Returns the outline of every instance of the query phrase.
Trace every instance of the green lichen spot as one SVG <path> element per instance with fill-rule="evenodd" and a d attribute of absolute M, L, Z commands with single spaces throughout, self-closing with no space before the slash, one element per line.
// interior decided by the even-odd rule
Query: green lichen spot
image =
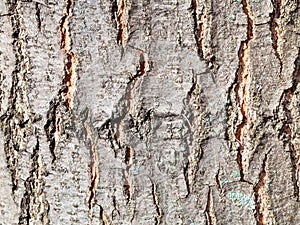
<path fill-rule="evenodd" d="M 157 108 L 159 107 L 160 103 L 158 102 L 154 102 L 154 107 Z"/>
<path fill-rule="evenodd" d="M 241 206 L 249 208 L 247 209 L 255 210 L 255 203 L 253 199 L 248 195 L 246 195 L 240 192 L 234 192 L 230 191 L 229 193 L 228 191 L 227 198 L 228 198 L 233 201 L 238 203 Z"/>
<path fill-rule="evenodd" d="M 240 172 L 238 171 L 233 171 L 230 176 L 234 178 L 240 178 Z"/>
<path fill-rule="evenodd" d="M 221 178 L 220 181 L 220 182 L 222 186 L 227 183 L 230 182 L 226 179 Z"/>
<path fill-rule="evenodd" d="M 234 21 L 235 19 L 236 21 L 236 16 L 234 15 L 229 15 L 227 18 Z M 218 62 L 217 63 L 219 66 Z"/>

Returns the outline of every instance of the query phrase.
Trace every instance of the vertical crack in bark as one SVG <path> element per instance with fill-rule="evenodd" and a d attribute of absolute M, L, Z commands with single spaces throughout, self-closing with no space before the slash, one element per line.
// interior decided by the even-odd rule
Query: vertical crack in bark
<path fill-rule="evenodd" d="M 187 191 L 187 193 L 185 197 L 187 198 L 189 196 L 190 192 L 190 182 L 191 184 L 189 177 L 190 179 L 189 174 L 189 170 L 190 172 L 189 165 L 189 160 L 183 168 L 183 172 L 185 180 Z"/>
<path fill-rule="evenodd" d="M 299 202 L 299 196 L 300 178 L 299 180 L 300 172 L 300 157 L 299 150 L 297 150 L 293 142 L 295 136 L 292 125 L 293 123 L 293 119 L 296 114 L 296 110 L 293 104 L 293 100 L 295 96 L 297 87 L 300 81 L 300 47 L 298 50 L 298 55 L 294 63 L 295 67 L 293 74 L 292 86 L 284 91 L 281 97 L 281 102 L 283 102 L 283 108 L 285 112 L 286 119 L 284 124 L 282 128 L 282 133 L 286 135 L 286 139 L 285 144 L 288 145 L 290 151 L 290 155 L 292 166 L 292 179 L 294 186 L 294 194 Z"/>
<path fill-rule="evenodd" d="M 148 72 L 150 71 L 150 66 L 147 53 L 146 54 L 143 50 L 134 48 L 140 52 L 139 69 L 138 67 L 136 74 L 129 79 L 128 83 L 130 83 L 137 80 L 139 78 L 143 76 Z"/>
<path fill-rule="evenodd" d="M 96 191 L 99 180 L 99 169 L 98 171 L 99 162 L 98 155 L 95 142 L 93 136 L 91 129 L 87 123 L 84 123 L 84 125 L 86 136 L 86 140 L 90 147 L 91 157 L 90 170 L 91 176 L 89 190 L 88 204 L 89 210 L 89 214 L 91 220 L 93 212 L 92 210 L 93 208 L 93 204 L 95 203 Z"/>
<path fill-rule="evenodd" d="M 130 174 L 130 169 L 133 163 L 134 156 L 134 152 L 131 146 L 126 146 L 125 149 L 125 157 L 126 169 L 126 173 L 124 175 L 125 179 L 125 183 L 124 187 L 125 189 L 124 191 L 126 195 L 127 205 L 130 202 L 132 194 L 132 192 L 129 178 Z"/>
<path fill-rule="evenodd" d="M 236 134 L 236 138 L 239 143 L 238 151 L 237 156 L 237 162 L 240 169 L 240 173 L 241 181 L 245 181 L 244 178 L 245 166 L 246 166 L 244 162 L 243 153 L 246 149 L 247 140 L 246 139 L 247 135 L 247 131 L 249 124 L 251 118 L 249 104 L 250 96 L 249 89 L 251 80 L 250 69 L 250 48 L 249 43 L 253 38 L 253 18 L 248 0 L 242 0 L 243 10 L 247 17 L 247 39 L 241 42 L 239 53 L 239 67 L 236 74 L 237 78 L 237 82 L 235 90 L 236 94 L 237 103 L 239 104 L 241 108 L 242 117 L 242 122 L 238 125 Z"/>
<path fill-rule="evenodd" d="M 273 7 L 273 11 L 270 15 L 270 28 L 272 35 L 272 44 L 275 54 L 276 58 L 279 60 L 280 66 L 280 74 L 281 76 L 283 65 L 283 64 L 280 53 L 278 44 L 279 40 L 279 21 L 281 13 L 281 4 L 282 0 L 272 0 Z"/>
<path fill-rule="evenodd" d="M 126 46 L 128 37 L 128 12 L 127 1 L 129 0 L 117 0 L 117 23 L 118 27 L 117 42 L 123 46 L 124 47 Z M 113 3 L 113 10 L 115 10 L 115 7 L 116 3 Z"/>
<path fill-rule="evenodd" d="M 100 206 L 100 217 L 102 221 L 102 224 L 105 225 L 110 225 L 110 224 L 104 212 L 104 210 L 102 206 Z"/>
<path fill-rule="evenodd" d="M 207 198 L 207 202 L 205 212 L 207 220 L 207 225 L 214 225 L 216 224 L 216 220 L 213 210 L 214 212 L 213 208 L 213 204 L 212 195 L 211 187 L 209 187 L 208 195 Z"/>
<path fill-rule="evenodd" d="M 220 164 L 217 172 L 215 176 L 215 180 L 218 188 L 221 190 L 222 190 L 222 187 L 221 182 L 219 177 L 220 173 Z"/>
<path fill-rule="evenodd" d="M 111 119 L 109 119 L 102 125 L 98 132 L 99 137 L 101 138 L 101 132 L 106 131 L 107 131 L 107 135 L 106 133 L 105 138 L 107 140 L 109 140 L 111 147 L 114 152 L 114 157 L 117 158 L 118 153 L 121 148 L 122 150 L 122 144 L 118 138 L 118 136 L 117 131 L 115 134 L 114 128 L 113 130 Z"/>
<path fill-rule="evenodd" d="M 32 161 L 31 170 L 29 176 L 25 182 L 25 192 L 21 202 L 21 213 L 19 219 L 19 224 L 51 224 L 48 217 L 49 205 L 46 198 L 44 191 L 45 182 L 43 178 L 44 174 L 44 168 L 40 154 L 39 138 L 37 135 L 37 142 L 31 157 Z"/>
<path fill-rule="evenodd" d="M 269 209 L 270 198 L 266 184 L 267 176 L 267 172 L 266 168 L 267 166 L 267 162 L 269 151 L 267 154 L 266 152 L 262 165 L 262 169 L 259 175 L 259 179 L 257 184 L 256 184 L 254 188 L 254 192 L 256 204 L 256 213 L 257 223 L 258 225 L 262 225 L 273 224 L 272 221 L 273 217 L 272 213 Z"/>
<path fill-rule="evenodd" d="M 157 185 L 152 181 L 153 180 L 149 178 L 151 182 L 152 186 L 152 196 L 154 205 L 156 209 L 157 217 L 155 217 L 155 225 L 161 224 L 161 220 L 163 213 L 161 208 L 159 204 L 159 200 L 157 194 Z"/>
<path fill-rule="evenodd" d="M 203 52 L 203 48 L 204 28 L 204 19 L 206 15 L 206 7 L 204 4 L 203 7 L 199 15 L 199 17 L 197 12 L 198 8 L 197 0 L 192 0 L 191 5 L 192 12 L 194 23 L 194 32 L 195 40 L 197 44 L 199 58 L 200 57 L 202 60 L 204 55 Z"/>
<path fill-rule="evenodd" d="M 66 5 L 64 11 L 64 16 L 62 17 L 60 26 L 61 32 L 61 48 L 64 50 L 65 54 L 65 64 L 64 68 L 65 76 L 64 81 L 66 85 L 66 91 L 65 89 L 66 99 L 66 103 L 68 108 L 71 109 L 73 108 L 74 95 L 77 78 L 76 71 L 76 66 L 77 62 L 76 59 L 76 55 L 72 52 L 71 45 L 72 45 L 71 40 L 71 36 L 69 24 L 70 19 L 72 16 L 73 0 L 67 0 Z"/>
<path fill-rule="evenodd" d="M 59 141 L 60 135 L 60 128 L 61 116 L 60 112 L 58 108 L 59 106 L 59 102 L 56 100 L 54 100 L 50 102 L 50 107 L 47 113 L 47 121 L 44 127 L 45 133 L 46 131 L 47 140 L 49 143 L 49 149 L 51 153 L 52 157 L 52 163 L 54 163 L 56 159 L 56 148 Z"/>
<path fill-rule="evenodd" d="M 198 170 L 200 161 L 203 155 L 203 152 L 201 148 L 201 144 L 205 137 L 205 124 L 203 124 L 202 111 L 203 111 L 200 98 L 201 92 L 200 87 L 197 82 L 196 77 L 193 70 L 193 75 L 192 84 L 190 89 L 187 93 L 187 95 L 183 102 L 185 106 L 181 113 L 186 121 L 187 123 L 188 132 L 191 136 L 190 137 L 190 144 L 188 139 L 185 140 L 185 144 L 188 151 L 188 160 L 185 164 L 183 168 L 183 172 L 185 180 L 187 190 L 186 199 L 193 189 L 193 184 L 195 181 L 196 174 Z M 191 151 L 189 145 L 192 144 Z M 196 108 L 196 110 L 192 110 Z"/>
<path fill-rule="evenodd" d="M 15 57 L 15 67 L 12 73 L 12 83 L 7 112 L 3 115 L 2 128 L 4 132 L 4 150 L 6 154 L 7 167 L 10 170 L 12 182 L 12 190 L 14 194 L 18 187 L 19 175 L 18 162 L 19 152 L 26 150 L 28 140 L 28 136 L 32 134 L 31 125 L 31 114 L 27 96 L 27 77 L 30 72 L 30 60 L 27 52 L 26 31 L 23 22 L 21 1 L 15 2 L 8 1 L 8 14 L 10 14 L 10 20 L 12 28 L 12 46 Z"/>
<path fill-rule="evenodd" d="M 131 146 L 127 146 L 126 149 L 125 158 L 125 162 L 127 165 L 127 166 L 131 167 L 133 163 L 134 153 L 134 152 Z"/>
<path fill-rule="evenodd" d="M 41 31 L 41 18 L 40 13 L 41 15 L 40 11 L 40 7 L 38 2 L 36 2 L 35 5 L 36 15 L 35 13 L 37 24 L 37 28 L 38 26 L 39 31 Z"/>

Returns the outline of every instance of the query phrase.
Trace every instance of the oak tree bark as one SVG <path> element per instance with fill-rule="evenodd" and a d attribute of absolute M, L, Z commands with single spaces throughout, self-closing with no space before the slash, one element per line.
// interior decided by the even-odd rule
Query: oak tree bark
<path fill-rule="evenodd" d="M 2 0 L 0 4 L 0 158 L 0 224 L 158 224 L 211 225 L 222 224 L 299 225 L 300 152 L 299 121 L 300 89 L 300 2 L 295 0 L 66 0 Z"/>

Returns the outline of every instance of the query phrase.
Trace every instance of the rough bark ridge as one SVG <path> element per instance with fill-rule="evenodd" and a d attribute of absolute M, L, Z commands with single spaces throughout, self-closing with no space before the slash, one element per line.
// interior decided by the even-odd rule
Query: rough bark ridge
<path fill-rule="evenodd" d="M 135 0 L 77 1 L 73 0 L 21 1 L 0 1 L 0 146 L 4 149 L 0 153 L 0 224 L 170 224 L 260 224 L 297 224 L 300 219 L 299 206 L 300 178 L 299 93 L 300 61 L 300 3 L 296 1 L 268 0 L 205 0 L 175 1 Z"/>

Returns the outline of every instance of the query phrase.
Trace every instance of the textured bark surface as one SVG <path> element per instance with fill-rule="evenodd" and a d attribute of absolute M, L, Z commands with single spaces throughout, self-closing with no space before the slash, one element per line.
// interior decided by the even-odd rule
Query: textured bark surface
<path fill-rule="evenodd" d="M 3 0 L 0 4 L 0 158 L 0 224 L 133 224 L 177 224 L 192 225 L 259 224 L 297 225 L 300 220 L 300 139 L 299 135 L 300 115 L 300 2 L 296 0 L 103 0 L 31 1 Z"/>

